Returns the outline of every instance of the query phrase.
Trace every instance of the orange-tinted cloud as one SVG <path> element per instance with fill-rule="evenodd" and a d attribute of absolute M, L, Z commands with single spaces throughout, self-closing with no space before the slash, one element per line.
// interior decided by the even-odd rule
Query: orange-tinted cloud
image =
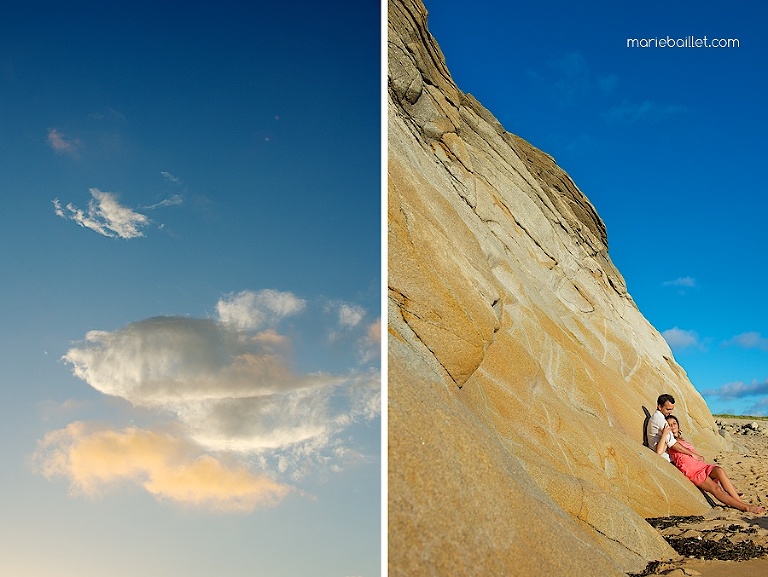
<path fill-rule="evenodd" d="M 55 128 L 49 129 L 47 137 L 49 145 L 58 153 L 63 153 L 75 157 L 78 155 L 78 149 L 80 148 L 81 144 L 79 140 L 75 138 L 69 138 Z"/>
<path fill-rule="evenodd" d="M 73 493 L 97 497 L 107 487 L 126 482 L 140 486 L 158 499 L 224 512 L 249 512 L 258 508 L 277 504 L 293 490 L 290 486 L 281 484 L 267 475 L 256 475 L 244 466 L 227 464 L 209 455 L 196 453 L 194 446 L 165 432 L 148 431 L 132 427 L 119 430 L 97 429 L 82 422 L 75 422 L 63 429 L 50 432 L 40 441 L 35 457 L 36 464 L 46 477 L 62 476 L 69 479 Z"/>
<path fill-rule="evenodd" d="M 368 327 L 367 337 L 370 342 L 376 344 L 381 344 L 381 318 L 378 318 L 375 322 Z"/>

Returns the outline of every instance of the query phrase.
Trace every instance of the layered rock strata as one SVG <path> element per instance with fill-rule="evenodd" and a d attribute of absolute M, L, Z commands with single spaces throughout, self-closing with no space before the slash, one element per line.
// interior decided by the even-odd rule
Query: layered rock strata
<path fill-rule="evenodd" d="M 698 448 L 710 454 L 727 448 L 709 411 L 657 330 L 641 315 L 609 257 L 605 226 L 588 199 L 550 156 L 504 130 L 490 112 L 454 85 L 439 47 L 427 30 L 425 7 L 417 0 L 389 1 L 388 72 L 389 437 L 388 441 L 389 575 L 618 575 L 643 569 L 649 560 L 671 558 L 675 553 L 643 518 L 700 514 L 709 508 L 701 493 L 672 466 L 642 445 L 643 407 L 653 411 L 658 393 L 674 394 L 681 425 Z"/>

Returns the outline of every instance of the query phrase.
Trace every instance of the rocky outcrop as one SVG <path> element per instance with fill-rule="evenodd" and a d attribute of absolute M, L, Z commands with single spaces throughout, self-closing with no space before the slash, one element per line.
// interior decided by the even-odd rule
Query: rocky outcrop
<path fill-rule="evenodd" d="M 675 361 L 663 337 L 642 317 L 609 257 L 605 226 L 588 199 L 550 156 L 508 132 L 472 96 L 461 92 L 452 80 L 438 46 L 427 30 L 425 8 L 416 0 L 389 1 L 388 76 L 389 441 L 389 575 L 618 575 L 642 569 L 649 560 L 669 558 L 675 554 L 644 518 L 703 513 L 709 507 L 699 491 L 672 466 L 642 445 L 643 407 L 653 410 L 658 393 L 669 392 L 678 400 L 676 412 L 689 439 L 706 454 L 723 450 L 728 441 L 720 436 L 708 408 Z"/>

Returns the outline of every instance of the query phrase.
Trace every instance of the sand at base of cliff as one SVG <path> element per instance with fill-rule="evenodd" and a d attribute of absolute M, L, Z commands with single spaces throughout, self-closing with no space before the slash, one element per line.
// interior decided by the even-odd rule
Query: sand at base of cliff
<path fill-rule="evenodd" d="M 700 517 L 671 519 L 653 524 L 681 555 L 676 561 L 658 564 L 648 576 L 682 577 L 689 575 L 707 577 L 753 577 L 768 574 L 768 515 L 754 515 L 723 507 L 714 507 L 708 514 Z M 732 481 L 746 503 L 768 508 L 768 421 L 751 419 L 717 418 L 718 423 L 734 442 L 734 451 L 720 453 L 710 460 L 721 466 Z"/>

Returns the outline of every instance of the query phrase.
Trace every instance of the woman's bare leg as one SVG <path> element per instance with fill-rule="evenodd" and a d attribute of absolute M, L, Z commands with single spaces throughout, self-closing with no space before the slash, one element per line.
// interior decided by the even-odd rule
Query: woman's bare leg
<path fill-rule="evenodd" d="M 723 469 L 719 466 L 715 466 L 709 476 L 712 479 L 719 482 L 721 486 L 730 496 L 739 501 L 743 502 L 739 494 Z"/>
<path fill-rule="evenodd" d="M 708 478 L 698 486 L 700 488 L 710 493 L 722 503 L 730 507 L 746 512 L 761 514 L 765 512 L 763 508 L 746 504 L 739 499 L 735 499 L 729 494 L 714 480 L 710 478 Z"/>

